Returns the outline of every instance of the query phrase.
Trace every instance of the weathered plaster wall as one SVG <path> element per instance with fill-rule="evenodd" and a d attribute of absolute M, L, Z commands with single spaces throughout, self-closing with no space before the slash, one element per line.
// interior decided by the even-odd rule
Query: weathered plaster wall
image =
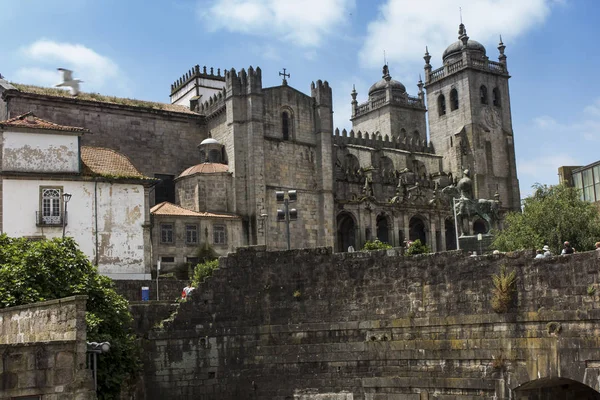
<path fill-rule="evenodd" d="M 536 261 L 530 253 L 470 258 L 459 252 L 440 253 L 427 256 L 400 257 L 394 249 L 386 252 L 334 254 L 325 249 L 265 253 L 249 248 L 221 259 L 221 268 L 182 304 L 173 322 L 162 331 L 152 332 L 146 344 L 145 380 L 150 399 L 161 399 L 189 397 L 208 399 L 321 399 L 327 393 L 367 400 L 415 399 L 536 398 L 510 392 L 526 382 L 559 376 L 599 389 L 600 345 L 597 328 L 600 317 L 600 297 L 587 289 L 598 287 L 600 267 L 595 254 L 587 253 Z M 503 264 L 517 272 L 515 300 L 507 314 L 496 314 L 491 307 L 492 274 L 498 274 Z"/>
<path fill-rule="evenodd" d="M 4 232 L 11 236 L 43 236 L 47 238 L 62 237 L 62 226 L 36 226 L 36 212 L 40 211 L 40 186 L 62 187 L 63 192 L 72 193 L 72 198 L 68 204 L 67 215 L 66 236 L 71 236 L 77 241 L 82 251 L 95 263 L 97 254 L 100 273 L 116 279 L 144 279 L 150 271 L 149 266 L 145 259 L 144 246 L 144 228 L 145 216 L 144 189 L 142 185 L 133 184 L 98 182 L 96 187 L 94 182 L 47 180 L 11 179 L 4 178 L 3 183 L 4 187 L 3 196 L 4 205 L 3 224 Z"/>
<path fill-rule="evenodd" d="M 2 166 L 2 171 L 37 172 L 49 173 L 54 172 L 75 173 L 79 172 L 79 137 L 75 135 L 47 134 L 16 132 L 7 132 L 2 132 L 3 143 Z"/>
<path fill-rule="evenodd" d="M 96 399 L 90 370 L 86 370 L 86 335 L 85 314 L 86 296 L 73 296 L 73 297 L 8 308 L 0 310 L 0 386 L 0 400 L 14 399 L 20 396 L 40 396 L 40 400 L 89 400 Z"/>

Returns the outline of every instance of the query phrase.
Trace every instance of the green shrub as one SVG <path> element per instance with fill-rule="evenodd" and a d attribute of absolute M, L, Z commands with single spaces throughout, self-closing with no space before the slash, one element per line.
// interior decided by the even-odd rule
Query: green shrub
<path fill-rule="evenodd" d="M 422 242 L 418 239 L 411 243 L 406 251 L 406 255 L 410 255 L 425 254 L 430 252 L 430 251 L 427 245 L 420 243 Z"/>
<path fill-rule="evenodd" d="M 211 260 L 213 261 L 208 261 L 199 264 L 195 267 L 193 280 L 192 281 L 192 286 L 196 288 L 208 277 L 212 276 L 214 270 L 219 267 L 219 260 Z"/>
<path fill-rule="evenodd" d="M 500 275 L 492 275 L 493 290 L 492 291 L 492 297 L 491 301 L 493 310 L 498 313 L 507 313 L 512 302 L 516 281 L 516 271 L 514 270 L 508 273 L 505 265 L 501 266 Z"/>
<path fill-rule="evenodd" d="M 367 241 L 363 247 L 362 250 L 364 251 L 383 250 L 387 249 L 391 249 L 393 247 L 389 244 L 384 242 L 382 242 L 378 239 L 373 240 L 375 241 Z"/>
<path fill-rule="evenodd" d="M 3 234 L 0 238 L 0 308 L 9 307 L 77 295 L 88 295 L 86 308 L 87 340 L 98 342 L 108 341 L 111 345 L 110 351 L 98 357 L 98 399 L 118 399 L 122 384 L 128 384 L 140 368 L 139 351 L 136 339 L 130 327 L 132 319 L 128 306 L 128 301 L 117 293 L 110 278 L 99 275 L 97 270 L 80 250 L 72 238 L 32 241 L 22 238 L 11 238 Z"/>

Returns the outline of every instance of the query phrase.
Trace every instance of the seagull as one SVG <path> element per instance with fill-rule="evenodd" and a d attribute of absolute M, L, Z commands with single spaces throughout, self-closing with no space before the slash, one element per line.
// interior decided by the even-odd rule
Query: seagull
<path fill-rule="evenodd" d="M 81 80 L 72 78 L 72 71 L 67 69 L 61 68 L 57 69 L 63 73 L 63 82 L 54 86 L 57 87 L 70 87 L 70 91 L 72 96 L 77 96 L 79 93 L 79 83 L 82 82 Z"/>

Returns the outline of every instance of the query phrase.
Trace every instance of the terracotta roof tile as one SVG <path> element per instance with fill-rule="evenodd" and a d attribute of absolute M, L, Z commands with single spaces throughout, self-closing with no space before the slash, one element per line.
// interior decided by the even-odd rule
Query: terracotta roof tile
<path fill-rule="evenodd" d="M 31 85 L 27 85 L 10 82 L 20 92 L 50 96 L 71 98 L 81 100 L 129 106 L 143 108 L 147 108 L 166 111 L 189 114 L 200 115 L 183 105 L 178 105 L 133 99 L 102 95 L 97 93 L 92 93 L 80 92 L 77 97 L 73 97 L 69 91 L 55 88 L 40 87 Z"/>
<path fill-rule="evenodd" d="M 229 171 L 227 164 L 213 163 L 202 163 L 188 168 L 181 173 L 179 177 L 187 176 L 199 173 L 201 174 L 220 173 Z"/>
<path fill-rule="evenodd" d="M 81 146 L 81 159 L 84 166 L 83 174 L 87 174 L 114 177 L 122 178 L 153 179 L 144 176 L 140 171 L 136 169 L 128 158 L 124 155 L 111 149 L 98 147 Z"/>
<path fill-rule="evenodd" d="M 36 117 L 33 112 L 29 112 L 4 121 L 0 121 L 0 127 L 5 128 L 16 127 L 20 128 L 41 129 L 47 130 L 76 132 L 85 133 L 90 131 L 84 128 L 61 125 Z"/>
<path fill-rule="evenodd" d="M 241 219 L 237 215 L 225 213 L 199 212 L 193 211 L 174 204 L 166 201 L 161 203 L 160 203 L 151 208 L 150 212 L 156 215 L 179 216 L 190 216 L 210 218 L 237 219 Z"/>

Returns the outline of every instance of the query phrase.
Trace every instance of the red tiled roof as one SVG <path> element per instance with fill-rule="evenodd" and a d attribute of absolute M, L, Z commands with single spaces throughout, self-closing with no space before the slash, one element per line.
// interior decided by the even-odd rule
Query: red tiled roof
<path fill-rule="evenodd" d="M 239 216 L 232 214 L 222 213 L 202 212 L 198 212 L 187 209 L 169 202 L 165 201 L 165 202 L 160 203 L 151 208 L 150 212 L 155 215 L 180 216 L 190 216 L 210 218 L 237 219 L 241 218 Z"/>
<path fill-rule="evenodd" d="M 0 121 L 0 127 L 5 128 L 14 127 L 36 129 L 53 130 L 85 133 L 90 131 L 84 128 L 61 125 L 36 117 L 33 112 L 29 112 L 4 121 Z"/>
<path fill-rule="evenodd" d="M 87 174 L 121 178 L 152 179 L 144 176 L 140 171 L 136 169 L 128 158 L 124 155 L 111 149 L 98 147 L 81 146 L 81 159 L 84 166 L 83 173 Z"/>
<path fill-rule="evenodd" d="M 179 177 L 187 176 L 199 173 L 202 174 L 219 173 L 224 172 L 228 172 L 228 167 L 226 164 L 214 163 L 201 163 L 203 164 L 198 164 L 187 169 L 180 174 Z"/>

